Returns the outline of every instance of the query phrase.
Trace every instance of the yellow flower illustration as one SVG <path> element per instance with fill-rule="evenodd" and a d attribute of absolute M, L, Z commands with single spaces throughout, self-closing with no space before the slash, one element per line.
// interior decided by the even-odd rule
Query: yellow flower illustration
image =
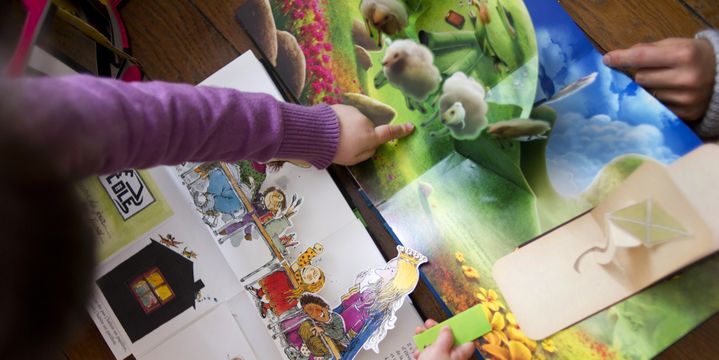
<path fill-rule="evenodd" d="M 480 275 L 478 271 L 474 268 L 470 266 L 463 265 L 462 268 L 464 274 L 467 278 L 476 280 L 480 278 Z"/>
<path fill-rule="evenodd" d="M 483 339 L 489 344 L 495 345 L 497 346 L 501 346 L 501 340 L 495 331 L 491 331 L 483 336 Z"/>
<path fill-rule="evenodd" d="M 457 251 L 455 254 L 455 259 L 460 263 L 464 263 L 465 259 L 464 254 L 461 252 Z"/>
<path fill-rule="evenodd" d="M 519 328 L 511 324 L 506 327 L 505 332 L 508 338 L 512 340 L 521 342 L 528 347 L 530 351 L 534 351 L 537 347 L 537 343 L 526 336 Z M 509 318 L 509 316 L 506 317 Z"/>
<path fill-rule="evenodd" d="M 498 295 L 493 289 L 487 290 L 483 288 L 480 288 L 478 293 L 474 294 L 481 302 L 483 304 L 490 310 L 494 312 L 498 311 L 499 309 L 505 307 L 498 299 Z"/>
<path fill-rule="evenodd" d="M 487 334 L 483 336 L 483 339 L 487 341 L 490 345 L 501 346 L 509 342 L 506 334 L 502 331 L 506 325 L 503 315 L 497 312 L 492 316 L 490 323 L 493 330 Z"/>
<path fill-rule="evenodd" d="M 491 322 L 492 330 L 501 331 L 505 328 L 506 323 L 504 317 L 501 313 L 497 312 L 493 315 Z"/>
<path fill-rule="evenodd" d="M 500 346 L 491 344 L 486 344 L 481 346 L 481 348 L 485 353 L 489 354 L 492 358 L 500 360 L 510 360 L 509 354 L 508 350 Z"/>
<path fill-rule="evenodd" d="M 513 326 L 508 326 L 505 332 L 506 332 L 507 335 L 509 339 L 518 341 L 523 342 L 526 338 L 526 336 L 517 328 Z"/>
<path fill-rule="evenodd" d="M 550 353 L 555 353 L 557 349 L 556 348 L 554 342 L 550 339 L 546 339 L 541 342 L 541 344 L 542 348 L 546 351 Z"/>
<path fill-rule="evenodd" d="M 508 345 L 511 360 L 531 360 L 532 356 L 531 352 L 522 342 L 511 340 Z"/>
<path fill-rule="evenodd" d="M 480 304 L 481 309 L 482 309 L 487 320 L 487 322 L 491 322 L 492 317 L 492 313 L 491 312 L 484 304 Z"/>
<path fill-rule="evenodd" d="M 506 319 L 508 323 L 512 326 L 518 327 L 518 322 L 517 324 L 516 317 L 511 312 L 507 312 L 509 313 L 506 313 Z"/>
<path fill-rule="evenodd" d="M 537 347 L 537 342 L 528 338 L 525 338 L 524 344 L 528 347 L 531 352 L 534 352 Z"/>

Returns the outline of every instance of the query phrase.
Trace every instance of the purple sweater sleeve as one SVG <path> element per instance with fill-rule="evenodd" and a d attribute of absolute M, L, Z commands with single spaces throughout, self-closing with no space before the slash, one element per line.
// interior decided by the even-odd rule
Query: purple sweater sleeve
<path fill-rule="evenodd" d="M 0 92 L 4 98 L 0 111 L 10 115 L 13 125 L 29 140 L 42 145 L 69 175 L 78 177 L 99 173 L 106 173 L 129 168 L 144 168 L 159 165 L 169 165 L 187 161 L 197 162 L 218 160 L 229 161 L 244 159 L 266 161 L 273 158 L 299 160 L 304 160 L 319 168 L 327 167 L 335 154 L 339 139 L 339 127 L 335 112 L 326 105 L 307 107 L 278 102 L 269 95 L 239 92 L 235 90 L 158 82 L 129 83 L 86 76 L 72 76 L 61 78 L 0 79 Z"/>

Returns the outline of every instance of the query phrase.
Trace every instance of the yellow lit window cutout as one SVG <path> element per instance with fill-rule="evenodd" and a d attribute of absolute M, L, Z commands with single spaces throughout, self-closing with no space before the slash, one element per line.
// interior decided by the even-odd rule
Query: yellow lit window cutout
<path fill-rule="evenodd" d="M 143 310 L 147 314 L 155 310 L 174 298 L 174 293 L 171 288 L 166 282 L 164 277 L 158 268 L 154 268 L 138 277 L 130 283 L 130 289 Z"/>
<path fill-rule="evenodd" d="M 165 282 L 163 277 L 162 276 L 159 272 L 152 272 L 148 275 L 146 277 L 147 282 L 152 286 L 154 287 L 158 287 L 159 286 Z"/>

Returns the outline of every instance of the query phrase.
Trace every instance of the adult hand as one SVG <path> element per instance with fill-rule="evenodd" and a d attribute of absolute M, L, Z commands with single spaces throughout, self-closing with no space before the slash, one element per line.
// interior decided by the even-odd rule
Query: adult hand
<path fill-rule="evenodd" d="M 363 161 L 373 156 L 377 148 L 381 145 L 392 140 L 402 138 L 412 133 L 414 129 L 414 125 L 410 123 L 398 125 L 383 125 L 375 127 L 372 121 L 355 108 L 351 106 L 341 105 L 333 105 L 332 108 L 337 114 L 340 127 L 340 139 L 338 148 L 333 160 L 334 163 L 342 165 L 353 165 Z"/>
<path fill-rule="evenodd" d="M 605 54 L 603 59 L 605 64 L 612 67 L 636 71 L 635 80 L 671 109 L 678 116 L 686 121 L 693 121 L 700 120 L 704 115 L 711 100 L 716 74 L 716 61 L 712 45 L 704 39 L 671 38 L 648 44 L 638 44 L 628 49 L 615 50 Z"/>
<path fill-rule="evenodd" d="M 454 347 L 454 341 L 451 329 L 446 327 L 441 329 L 437 338 L 433 344 L 424 349 L 421 353 L 416 350 L 413 354 L 414 360 L 464 360 L 469 359 L 474 352 L 475 348 L 474 344 L 471 342 Z M 416 335 L 432 327 L 437 325 L 437 322 L 429 318 L 422 326 L 416 328 L 415 333 Z"/>

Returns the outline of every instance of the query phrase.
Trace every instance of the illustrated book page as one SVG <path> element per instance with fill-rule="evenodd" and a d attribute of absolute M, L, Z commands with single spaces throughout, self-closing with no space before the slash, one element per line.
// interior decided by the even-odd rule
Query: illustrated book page
<path fill-rule="evenodd" d="M 94 223 L 102 244 L 103 259 L 96 272 L 95 297 L 87 309 L 116 357 L 160 358 L 172 353 L 188 357 L 202 353 L 241 358 L 344 358 L 371 356 L 411 358 L 413 329 L 423 321 L 406 299 L 419 279 L 418 267 L 427 260 L 422 254 L 402 247 L 396 260 L 385 261 L 327 172 L 301 168 L 288 164 L 263 164 L 247 161 L 229 163 L 184 164 L 141 171 L 130 170 L 86 180 L 81 187 L 92 209 Z M 264 91 L 282 99 L 262 66 L 249 52 L 217 72 L 200 85 L 233 87 L 242 90 Z M 201 339 L 185 352 L 186 338 L 215 329 L 224 336 Z"/>
<path fill-rule="evenodd" d="M 484 356 L 511 351 L 505 338 L 513 333 L 516 346 L 538 358 L 559 354 L 568 357 L 653 357 L 719 309 L 719 289 L 711 279 L 719 264 L 714 257 L 692 267 L 685 275 L 648 289 L 540 343 L 526 338 L 499 290 L 490 270 L 496 261 L 532 239 L 591 209 L 648 158 L 668 165 L 701 144 L 700 140 L 672 113 L 624 74 L 607 68 L 589 40 L 555 0 L 437 0 L 356 0 L 337 2 L 322 0 L 257 0 L 238 9 L 237 17 L 284 83 L 303 104 L 342 103 L 356 106 L 377 124 L 413 123 L 417 129 L 410 137 L 381 146 L 371 160 L 351 168 L 354 176 L 399 243 L 427 255 L 432 260 L 420 270 L 450 311 L 457 313 L 481 302 L 502 329 L 482 338 L 479 346 Z M 694 298 L 711 299 L 697 303 Z"/>

